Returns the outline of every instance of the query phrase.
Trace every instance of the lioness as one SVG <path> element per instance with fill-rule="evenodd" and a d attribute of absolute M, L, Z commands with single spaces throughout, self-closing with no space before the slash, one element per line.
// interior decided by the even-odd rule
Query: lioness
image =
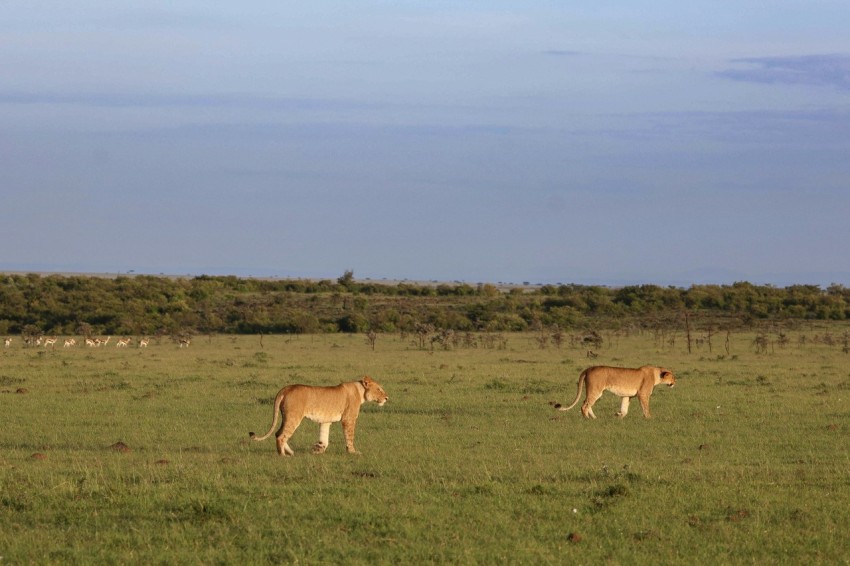
<path fill-rule="evenodd" d="M 329 430 L 332 423 L 341 421 L 345 437 L 347 453 L 356 453 L 354 442 L 355 425 L 363 401 L 373 401 L 382 407 L 389 398 L 379 383 L 365 375 L 361 380 L 329 386 L 290 385 L 281 389 L 274 398 L 273 421 L 268 433 L 258 438 L 253 431 L 248 434 L 254 441 L 263 441 L 271 435 L 278 423 L 278 416 L 283 413 L 283 423 L 276 433 L 277 451 L 282 456 L 295 454 L 287 442 L 305 417 L 320 424 L 319 441 L 313 446 L 312 453 L 319 454 L 325 452 L 329 443 Z"/>
<path fill-rule="evenodd" d="M 640 402 L 645 418 L 650 418 L 649 400 L 655 386 L 663 383 L 671 387 L 675 385 L 675 378 L 672 372 L 664 368 L 649 366 L 644 366 L 635 369 L 605 366 L 594 366 L 584 370 L 580 375 L 577 386 L 577 395 L 573 403 L 568 407 L 563 407 L 559 404 L 555 405 L 556 409 L 563 411 L 569 410 L 577 404 L 580 398 L 583 382 L 586 388 L 586 399 L 580 410 L 585 418 L 596 418 L 592 409 L 594 404 L 606 390 L 622 397 L 620 411 L 615 414 L 621 418 L 627 416 L 630 399 L 637 396 Z"/>

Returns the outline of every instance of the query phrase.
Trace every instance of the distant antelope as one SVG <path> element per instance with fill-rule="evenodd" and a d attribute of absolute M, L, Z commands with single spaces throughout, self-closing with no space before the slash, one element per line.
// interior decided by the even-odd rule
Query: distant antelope
<path fill-rule="evenodd" d="M 93 347 L 95 347 L 97 344 L 95 340 L 90 338 L 86 338 L 85 341 L 86 346 Z"/>
<path fill-rule="evenodd" d="M 99 338 L 95 338 L 95 345 L 99 347 L 100 346 L 106 346 L 111 338 L 111 336 L 110 336 L 106 338 L 108 339 L 103 340 Z"/>
<path fill-rule="evenodd" d="M 139 342 L 139 348 L 146 347 L 147 347 L 149 342 L 149 338 L 141 338 Z"/>
<path fill-rule="evenodd" d="M 48 337 L 44 338 L 44 344 L 43 344 L 45 348 L 49 346 L 55 348 L 55 344 L 57 341 L 57 337 Z"/>
<path fill-rule="evenodd" d="M 64 348 L 68 348 L 76 345 L 76 340 L 73 338 L 69 338 L 64 340 L 63 346 Z"/>
<path fill-rule="evenodd" d="M 178 343 L 180 348 L 186 347 L 188 348 L 190 344 L 191 340 L 192 339 L 186 338 L 179 338 Z"/>
<path fill-rule="evenodd" d="M 4 346 L 7 348 L 11 345 L 12 339 L 11 337 L 6 337 L 4 341 Z"/>
<path fill-rule="evenodd" d="M 116 344 L 116 347 L 126 347 L 130 343 L 132 339 L 128 337 L 129 338 L 119 339 L 118 340 Z"/>

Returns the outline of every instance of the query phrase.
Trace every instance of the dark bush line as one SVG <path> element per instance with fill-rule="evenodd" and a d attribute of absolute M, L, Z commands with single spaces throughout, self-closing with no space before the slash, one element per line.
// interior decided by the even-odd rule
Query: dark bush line
<path fill-rule="evenodd" d="M 557 326 L 564 329 L 615 328 L 625 325 L 648 327 L 682 323 L 683 313 L 692 313 L 694 325 L 721 327 L 745 326 L 764 320 L 844 320 L 850 318 L 850 289 L 834 284 L 825 289 L 812 285 L 797 285 L 781 288 L 740 282 L 729 285 L 696 285 L 686 288 L 639 285 L 616 288 L 578 285 L 550 285 L 502 290 L 491 284 L 386 284 L 356 281 L 350 271 L 335 281 L 243 279 L 232 276 L 203 276 L 185 279 L 146 275 L 107 277 L 0 274 L 0 334 L 15 334 L 35 329 L 47 334 L 175 334 L 188 332 L 209 333 L 298 333 L 383 331 L 415 332 L 418 324 L 460 331 L 524 331 Z"/>

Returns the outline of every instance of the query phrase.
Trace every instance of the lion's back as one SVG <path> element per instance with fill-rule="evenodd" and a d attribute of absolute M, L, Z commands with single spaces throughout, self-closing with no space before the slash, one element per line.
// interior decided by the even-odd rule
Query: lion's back
<path fill-rule="evenodd" d="M 338 421 L 349 404 L 350 394 L 345 384 L 334 386 L 299 385 L 288 386 L 284 397 L 283 410 L 289 414 L 296 414 L 317 421 Z"/>
<path fill-rule="evenodd" d="M 622 396 L 630 396 L 635 394 L 646 379 L 651 377 L 646 367 L 636 368 L 625 368 L 606 366 L 595 366 L 587 370 L 587 388 L 596 390 L 605 389 Z"/>

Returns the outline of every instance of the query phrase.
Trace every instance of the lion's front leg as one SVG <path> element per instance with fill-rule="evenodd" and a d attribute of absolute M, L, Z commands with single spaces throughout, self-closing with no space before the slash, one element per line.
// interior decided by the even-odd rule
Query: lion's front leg
<path fill-rule="evenodd" d="M 313 446 L 312 451 L 313 454 L 321 454 L 325 452 L 329 444 L 329 434 L 331 423 L 320 423 L 320 427 L 319 438 L 318 442 Z"/>
<path fill-rule="evenodd" d="M 621 404 L 620 411 L 616 413 L 616 417 L 623 418 L 628 414 L 629 405 L 630 401 L 630 397 L 625 396 L 621 398 Z"/>
<path fill-rule="evenodd" d="M 342 423 L 345 439 L 347 452 L 351 454 L 356 454 L 357 452 L 354 445 L 354 439 L 356 420 L 356 416 L 352 418 L 343 419 Z"/>
<path fill-rule="evenodd" d="M 639 394 L 639 399 L 645 418 L 651 418 L 649 403 L 650 395 L 646 394 Z"/>

